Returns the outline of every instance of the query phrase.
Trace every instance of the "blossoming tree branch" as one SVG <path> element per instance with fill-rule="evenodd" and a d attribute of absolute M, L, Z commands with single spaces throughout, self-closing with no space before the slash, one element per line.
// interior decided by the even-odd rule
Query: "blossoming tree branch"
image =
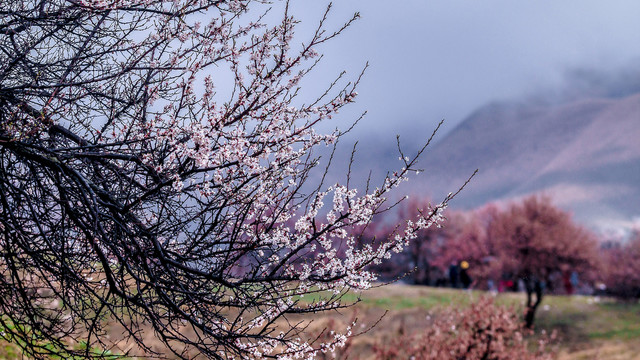
<path fill-rule="evenodd" d="M 407 246 L 418 230 L 438 224 L 449 197 L 436 206 L 423 209 L 390 237 L 357 242 L 351 228 L 364 226 L 391 205 L 387 200 L 390 191 L 408 178 L 420 153 L 402 159 L 402 168 L 392 172 L 377 186 L 361 191 L 344 184 L 317 181 L 325 172 L 316 149 L 334 145 L 344 132 L 317 133 L 317 126 L 355 99 L 358 76 L 349 82 L 340 75 L 323 90 L 303 90 L 299 84 L 321 58 L 315 48 L 343 32 L 359 15 L 332 30 L 326 27 L 327 12 L 318 16 L 318 27 L 297 43 L 296 23 L 284 2 L 278 24 L 266 23 L 260 0 L 4 0 L 0 6 L 0 300 L 0 336 L 23 347 L 28 356 L 41 359 L 49 356 L 99 358 L 107 355 L 95 349 L 116 349 L 105 334 L 107 324 L 120 324 L 127 339 L 148 354 L 187 358 L 192 350 L 208 358 L 309 357 L 343 343 L 351 329 L 337 329 L 330 342 L 305 341 L 301 335 L 308 322 L 288 322 L 285 328 L 275 322 L 295 314 L 315 313 L 347 306 L 339 300 L 347 290 L 368 288 L 377 276 L 367 269 Z M 161 353 L 145 344 L 142 327 L 150 327 L 170 353 Z M 313 294 L 312 300 L 302 301 L 304 294 Z"/>

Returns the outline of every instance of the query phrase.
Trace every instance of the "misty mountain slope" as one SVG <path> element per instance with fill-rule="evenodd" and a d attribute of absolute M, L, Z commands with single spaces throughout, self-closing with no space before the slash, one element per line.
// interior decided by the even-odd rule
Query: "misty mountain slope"
<path fill-rule="evenodd" d="M 594 168 L 612 163 L 620 163 L 637 159 L 639 152 L 640 135 L 638 131 L 640 127 L 640 93 L 621 100 L 614 101 L 589 124 L 576 139 L 563 149 L 543 171 L 544 174 L 556 171 L 580 170 L 586 168 Z M 581 162 L 576 162 L 577 158 Z"/>
<path fill-rule="evenodd" d="M 608 219 L 614 221 L 640 215 L 640 93 L 620 99 L 587 99 L 554 106 L 535 106 L 518 103 L 495 103 L 479 109 L 430 149 L 420 165 L 428 170 L 426 176 L 419 182 L 428 186 L 432 195 L 453 191 L 478 167 L 479 173 L 455 201 L 454 206 L 469 208 L 491 201 L 512 198 L 534 192 L 545 191 L 551 194 L 558 204 L 574 211 L 578 218 L 592 224 Z"/>

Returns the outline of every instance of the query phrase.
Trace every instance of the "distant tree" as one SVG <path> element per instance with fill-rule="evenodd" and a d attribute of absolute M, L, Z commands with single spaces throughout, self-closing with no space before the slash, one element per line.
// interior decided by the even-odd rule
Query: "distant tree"
<path fill-rule="evenodd" d="M 416 233 L 416 238 L 405 247 L 402 252 L 395 254 L 387 261 L 373 268 L 388 280 L 392 280 L 401 278 L 416 285 L 432 285 L 439 275 L 434 272 L 435 263 L 440 256 L 440 249 L 444 240 L 446 230 L 452 222 L 447 221 L 447 228 L 436 226 L 421 230 Z M 374 220 L 370 230 L 364 233 L 363 236 L 384 238 L 393 237 L 398 232 L 404 230 L 399 219 L 409 219 L 421 216 L 421 212 L 432 206 L 430 200 L 414 196 L 403 202 L 385 217 L 380 217 Z M 388 220 L 391 215 L 395 220 Z"/>
<path fill-rule="evenodd" d="M 439 222 L 446 202 L 422 211 L 391 237 L 358 242 L 348 230 L 366 224 L 387 206 L 384 198 L 412 172 L 417 157 L 402 157 L 402 169 L 391 173 L 377 186 L 360 193 L 352 187 L 347 174 L 344 184 L 309 183 L 311 178 L 324 179 L 315 148 L 336 143 L 343 132 L 316 133 L 317 126 L 355 99 L 357 80 L 348 83 L 340 77 L 315 94 L 303 91 L 299 84 L 320 59 L 316 48 L 340 34 L 358 15 L 333 31 L 326 29 L 327 11 L 307 39 L 293 40 L 296 23 L 285 1 L 279 22 L 266 24 L 275 14 L 264 14 L 261 0 L 2 0 L 0 12 L 0 337 L 21 345 L 29 357 L 43 359 L 53 355 L 63 358 L 108 356 L 94 348 L 112 349 L 114 345 L 104 332 L 107 322 L 121 325 L 127 338 L 151 354 L 140 330 L 148 326 L 175 357 L 189 358 L 192 350 L 208 358 L 307 357 L 344 341 L 345 337 L 336 332 L 329 345 L 299 340 L 306 322 L 275 322 L 292 314 L 311 314 L 344 306 L 339 300 L 346 290 L 368 288 L 377 276 L 366 268 L 409 246 L 419 231 Z M 300 302 L 301 295 L 315 293 L 314 302 Z"/>
<path fill-rule="evenodd" d="M 603 250 L 604 263 L 603 268 L 604 278 L 608 293 L 613 295 L 628 299 L 635 298 L 640 298 L 640 231 L 635 231 L 627 242 L 621 243 Z"/>
<path fill-rule="evenodd" d="M 434 226 L 429 228 L 418 231 L 414 240 L 400 253 L 396 257 L 395 264 L 400 264 L 399 269 L 408 275 L 414 284 L 429 285 L 433 282 L 434 278 L 437 274 L 433 274 L 433 261 L 439 254 L 439 241 L 442 237 L 443 229 L 439 226 Z M 413 218 L 420 215 L 420 211 L 431 206 L 431 202 L 423 198 L 413 197 L 408 201 L 404 202 L 398 214 L 398 219 Z"/>
<path fill-rule="evenodd" d="M 511 204 L 506 210 L 498 212 L 489 226 L 488 235 L 501 262 L 503 271 L 511 272 L 525 283 L 527 298 L 525 320 L 527 327 L 533 327 L 535 312 L 543 297 L 545 282 L 551 274 L 562 271 L 572 271 L 581 272 L 589 269 L 597 264 L 597 244 L 593 235 L 572 221 L 570 214 L 553 205 L 549 197 L 535 195 L 526 198 L 520 202 Z"/>
<path fill-rule="evenodd" d="M 449 264 L 465 261 L 469 264 L 468 272 L 478 287 L 484 287 L 487 281 L 498 277 L 502 270 L 502 264 L 493 244 L 488 235 L 488 225 L 497 211 L 495 207 L 490 205 L 474 211 L 453 213 L 449 212 L 447 218 L 447 225 L 439 256 L 434 260 L 434 264 L 445 269 Z"/>

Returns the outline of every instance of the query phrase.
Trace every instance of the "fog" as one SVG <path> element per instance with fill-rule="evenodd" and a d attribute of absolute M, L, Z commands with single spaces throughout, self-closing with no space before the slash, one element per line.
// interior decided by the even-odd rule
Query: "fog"
<path fill-rule="evenodd" d="M 365 141 L 395 141 L 395 134 L 400 134 L 409 142 L 424 139 L 441 119 L 447 119 L 442 133 L 446 133 L 475 109 L 491 101 L 524 97 L 551 99 L 555 97 L 574 96 L 587 90 L 594 92 L 594 85 L 606 84 L 610 88 L 607 94 L 619 92 L 613 79 L 629 80 L 627 76 L 618 76 L 633 70 L 640 59 L 640 1 L 620 1 L 610 2 L 577 0 L 560 2 L 548 0 L 531 2 L 499 0 L 483 1 L 429 1 L 407 0 L 391 2 L 376 0 L 352 0 L 333 3 L 329 24 L 336 26 L 349 19 L 354 12 L 359 11 L 362 18 L 341 36 L 320 48 L 325 55 L 323 62 L 309 80 L 312 87 L 322 87 L 329 81 L 327 76 L 345 70 L 355 78 L 368 60 L 370 66 L 361 84 L 357 104 L 343 114 L 342 120 L 349 121 L 365 109 L 369 116 L 357 127 L 355 135 Z M 298 32 L 303 34 L 314 27 L 328 1 L 294 1 L 291 5 L 292 14 L 304 21 Z M 634 89 L 639 82 L 625 87 Z"/>

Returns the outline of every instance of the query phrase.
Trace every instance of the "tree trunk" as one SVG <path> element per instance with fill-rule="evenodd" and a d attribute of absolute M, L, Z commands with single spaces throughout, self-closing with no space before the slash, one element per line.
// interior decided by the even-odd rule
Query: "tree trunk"
<path fill-rule="evenodd" d="M 528 278 L 524 280 L 527 293 L 527 307 L 524 320 L 525 320 L 525 325 L 528 329 L 532 329 L 534 324 L 535 314 L 537 308 L 541 302 L 543 293 L 542 289 L 542 285 L 539 279 L 534 279 Z M 535 302 L 532 302 L 532 296 L 535 291 L 536 297 Z"/>

